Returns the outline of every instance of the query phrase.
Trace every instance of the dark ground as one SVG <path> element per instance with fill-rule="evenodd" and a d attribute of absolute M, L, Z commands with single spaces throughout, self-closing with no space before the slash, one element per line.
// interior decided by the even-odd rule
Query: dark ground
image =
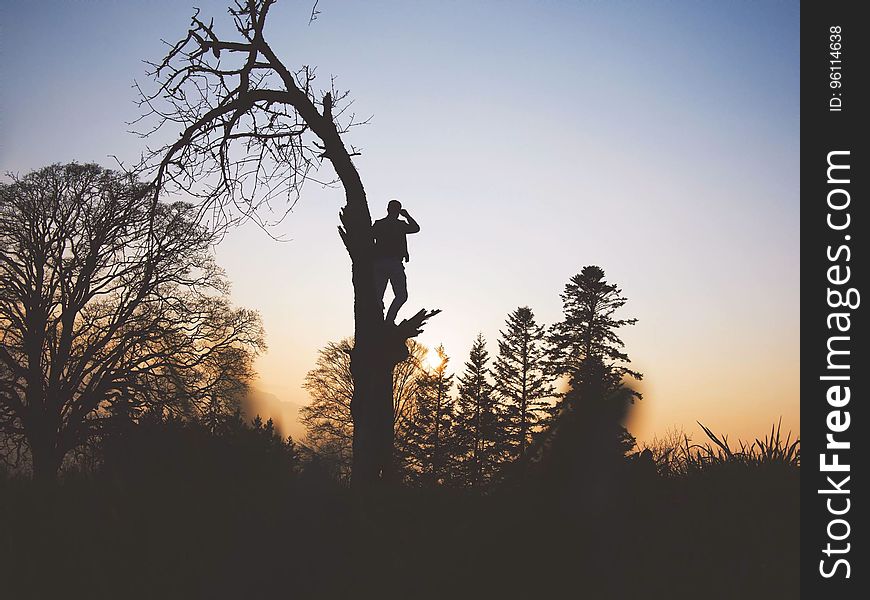
<path fill-rule="evenodd" d="M 3 598 L 465 598 L 751 598 L 786 599 L 799 597 L 798 471 L 775 468 L 721 468 L 689 478 L 672 480 L 659 478 L 622 484 L 619 491 L 594 504 L 545 487 L 503 490 L 483 497 L 456 490 L 393 489 L 358 495 L 312 476 L 276 477 L 274 473 L 217 468 L 209 472 L 170 460 L 133 474 L 70 477 L 48 491 L 23 480 L 0 479 L 0 591 Z"/>

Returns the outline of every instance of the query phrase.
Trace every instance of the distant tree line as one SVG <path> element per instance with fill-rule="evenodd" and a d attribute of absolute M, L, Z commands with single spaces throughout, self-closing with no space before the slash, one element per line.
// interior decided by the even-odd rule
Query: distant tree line
<path fill-rule="evenodd" d="M 449 370 L 450 359 L 442 346 L 435 349 L 437 360 L 426 361 L 428 350 L 412 340 L 408 342 L 410 356 L 396 367 L 393 379 L 395 453 L 392 477 L 417 486 L 444 486 L 486 489 L 507 479 L 520 479 L 531 469 L 556 466 L 564 476 L 564 469 L 585 468 L 625 456 L 636 443 L 623 424 L 629 405 L 641 395 L 625 383 L 630 379 L 640 380 L 643 375 L 629 368 L 630 361 L 618 333 L 620 328 L 635 324 L 635 319 L 620 319 L 616 314 L 627 300 L 616 285 L 607 282 L 602 268 L 588 265 L 568 282 L 563 293 L 563 319 L 548 328 L 538 323 L 531 307 L 519 307 L 509 314 L 499 335 L 497 356 L 490 356 L 483 334 L 477 334 L 460 374 Z M 331 342 L 319 352 L 316 366 L 307 374 L 305 386 L 313 401 L 300 412 L 307 431 L 305 445 L 343 481 L 350 474 L 352 431 L 350 402 L 353 392 L 349 358 L 352 339 Z"/>

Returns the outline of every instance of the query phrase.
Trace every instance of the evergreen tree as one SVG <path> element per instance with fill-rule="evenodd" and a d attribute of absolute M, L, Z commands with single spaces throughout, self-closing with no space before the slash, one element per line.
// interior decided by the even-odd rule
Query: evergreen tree
<path fill-rule="evenodd" d="M 554 426 L 557 460 L 566 460 L 575 467 L 585 465 L 581 470 L 603 472 L 634 446 L 634 439 L 622 424 L 629 406 L 641 394 L 623 384 L 626 378 L 642 379 L 642 374 L 627 367 L 630 361 L 616 330 L 636 323 L 637 319 L 619 319 L 614 315 L 627 301 L 617 286 L 606 281 L 603 270 L 596 266 L 587 266 L 570 280 L 562 294 L 564 319 L 552 327 L 549 334 L 549 365 L 553 374 L 567 376 L 569 387 L 556 411 Z"/>
<path fill-rule="evenodd" d="M 399 453 L 411 467 L 409 474 L 411 481 L 423 485 L 435 486 L 447 484 L 453 479 L 453 465 L 455 458 L 452 427 L 455 414 L 455 401 L 451 395 L 454 374 L 447 372 L 449 358 L 441 344 L 436 350 L 439 360 L 439 365 L 419 376 L 416 382 L 416 394 L 412 418 L 408 419 L 408 433 L 403 439 L 403 443 L 397 449 Z"/>
<path fill-rule="evenodd" d="M 478 334 L 470 351 L 463 375 L 458 378 L 459 383 L 458 412 L 456 420 L 457 442 L 461 448 L 460 471 L 463 482 L 467 485 L 477 488 L 492 482 L 496 471 L 507 453 L 505 444 L 506 440 L 503 427 L 503 416 L 490 380 L 489 355 L 485 346 L 485 340 L 482 334 Z"/>
<path fill-rule="evenodd" d="M 545 372 L 546 351 L 544 327 L 536 323 L 533 311 L 528 307 L 521 307 L 508 314 L 505 331 L 500 331 L 499 354 L 493 369 L 495 390 L 502 401 L 508 438 L 508 447 L 512 458 L 524 465 L 532 435 L 546 419 L 548 405 L 545 399 L 552 397 L 554 392 L 549 377 Z"/>

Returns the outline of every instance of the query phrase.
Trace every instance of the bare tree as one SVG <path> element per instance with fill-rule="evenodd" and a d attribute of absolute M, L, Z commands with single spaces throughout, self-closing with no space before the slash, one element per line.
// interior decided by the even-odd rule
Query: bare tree
<path fill-rule="evenodd" d="M 131 176 L 88 165 L 54 165 L 0 185 L 0 325 L 0 426 L 7 436 L 27 441 L 34 477 L 51 481 L 68 453 L 104 430 L 109 417 L 121 413 L 131 417 L 145 409 L 191 413 L 201 412 L 206 401 L 230 395 L 248 380 L 253 354 L 264 346 L 259 316 L 255 312 L 231 309 L 226 300 L 227 284 L 209 252 L 215 235 L 196 224 L 194 207 L 183 203 L 153 205 L 147 188 Z"/>
<path fill-rule="evenodd" d="M 337 342 L 330 342 L 319 351 L 315 367 L 307 373 L 304 386 L 311 397 L 311 403 L 300 409 L 300 420 L 306 428 L 305 445 L 335 466 L 342 480 L 350 475 L 352 464 L 353 431 L 354 427 L 351 409 L 354 393 L 354 384 L 351 368 L 351 358 L 353 350 L 353 340 L 348 338 Z M 393 415 L 392 419 L 395 444 L 399 454 L 407 446 L 408 420 L 413 412 L 415 394 L 418 381 L 423 373 L 422 364 L 428 349 L 413 340 L 408 340 L 408 357 L 396 365 L 393 371 L 392 393 Z M 395 476 L 399 465 L 391 465 L 386 477 Z"/>
<path fill-rule="evenodd" d="M 181 190 L 195 196 L 214 223 L 224 225 L 251 217 L 264 224 L 258 210 L 277 198 L 286 198 L 288 210 L 296 200 L 306 180 L 313 179 L 324 158 L 330 162 L 344 190 L 346 203 L 340 213 L 339 234 L 351 258 L 354 295 L 354 346 L 350 360 L 355 393 L 352 400 L 353 430 L 353 480 L 358 484 L 380 480 L 392 454 L 392 369 L 407 357 L 406 340 L 418 334 L 425 321 L 439 311 L 422 310 L 396 327 L 385 325 L 380 302 L 374 285 L 372 221 L 363 184 L 352 159 L 357 150 L 345 146 L 342 135 L 359 122 L 347 110 L 346 93 L 337 93 L 331 81 L 327 91 L 314 88 L 315 70 L 306 65 L 296 70 L 288 68 L 267 42 L 265 33 L 268 14 L 275 0 L 236 0 L 228 11 L 235 30 L 229 38 L 195 12 L 187 36 L 171 46 L 163 61 L 152 65 L 156 89 L 142 92 L 142 135 L 155 137 L 160 130 L 180 128 L 170 143 L 152 149 L 145 162 L 153 168 L 156 193 Z"/>

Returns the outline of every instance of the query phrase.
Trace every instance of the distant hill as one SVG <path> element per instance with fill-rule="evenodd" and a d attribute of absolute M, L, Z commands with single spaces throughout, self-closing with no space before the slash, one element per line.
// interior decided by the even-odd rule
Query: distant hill
<path fill-rule="evenodd" d="M 279 432 L 285 436 L 291 436 L 295 440 L 300 440 L 305 434 L 304 428 L 299 421 L 299 411 L 301 406 L 295 403 L 281 400 L 278 396 L 252 387 L 247 396 L 242 402 L 242 411 L 251 420 L 259 414 L 264 421 L 271 418 Z"/>

